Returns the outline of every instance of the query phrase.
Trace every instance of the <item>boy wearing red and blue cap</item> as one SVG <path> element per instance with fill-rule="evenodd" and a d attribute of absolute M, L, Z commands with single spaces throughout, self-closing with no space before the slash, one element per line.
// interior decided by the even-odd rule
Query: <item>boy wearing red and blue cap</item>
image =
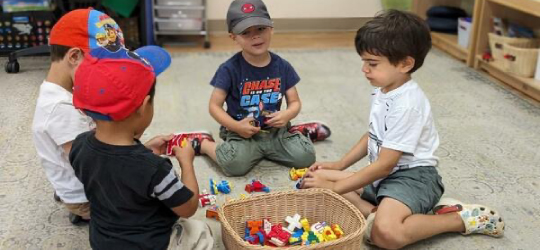
<path fill-rule="evenodd" d="M 90 51 L 85 57 L 75 74 L 73 97 L 73 105 L 92 118 L 96 123 L 96 130 L 83 133 L 75 139 L 69 158 L 76 175 L 84 185 L 85 192 L 91 204 L 90 244 L 93 249 L 167 249 L 183 247 L 188 241 L 197 242 L 198 249 L 212 249 L 213 240 L 207 225 L 201 222 L 179 218 L 188 218 L 196 212 L 198 205 L 198 185 L 193 166 L 194 151 L 190 143 L 182 147 L 175 146 L 173 150 L 182 171 L 180 179 L 168 158 L 159 157 L 165 153 L 167 142 L 171 137 L 159 136 L 143 144 L 137 138 L 151 123 L 153 116 L 153 101 L 157 76 L 169 66 L 171 61 L 170 55 L 164 50 L 155 46 L 147 46 L 132 52 L 122 49 L 111 51 L 103 47 Z M 179 226 L 183 228 L 182 234 L 189 233 L 190 237 L 182 237 L 180 241 L 176 240 Z"/>
<path fill-rule="evenodd" d="M 46 78 L 40 87 L 32 127 L 34 145 L 46 175 L 55 190 L 55 199 L 62 202 L 70 212 L 69 216 L 71 223 L 77 223 L 84 219 L 90 219 L 89 204 L 84 192 L 82 183 L 76 178 L 67 158 L 73 141 L 78 134 L 94 129 L 95 125 L 90 118 L 81 113 L 74 108 L 72 102 L 73 74 L 83 59 L 85 53 L 94 48 L 106 47 L 112 50 L 117 50 L 123 46 L 122 32 L 114 20 L 104 13 L 91 9 L 76 9 L 62 16 L 54 26 L 51 31 L 49 42 L 51 49 L 51 65 Z M 109 40 L 104 40 L 107 35 L 107 28 L 114 29 L 115 33 Z"/>

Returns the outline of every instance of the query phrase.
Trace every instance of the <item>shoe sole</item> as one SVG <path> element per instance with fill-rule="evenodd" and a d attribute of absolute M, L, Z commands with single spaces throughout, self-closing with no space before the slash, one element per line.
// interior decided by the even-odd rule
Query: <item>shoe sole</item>
<path fill-rule="evenodd" d="M 204 130 L 199 130 L 201 131 L 185 131 L 173 133 L 174 135 L 183 134 L 187 134 L 202 133 L 211 135 L 213 138 L 213 136 L 212 132 Z"/>
<path fill-rule="evenodd" d="M 459 204 L 459 205 L 463 206 L 465 204 L 461 201 L 453 198 L 445 197 L 446 198 L 441 198 L 437 204 L 432 209 L 434 214 L 436 214 L 438 210 L 445 206 L 450 206 Z"/>

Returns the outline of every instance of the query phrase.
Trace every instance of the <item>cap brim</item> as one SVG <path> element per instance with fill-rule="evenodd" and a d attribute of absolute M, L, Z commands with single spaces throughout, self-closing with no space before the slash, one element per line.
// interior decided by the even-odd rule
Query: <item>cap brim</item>
<path fill-rule="evenodd" d="M 234 26 L 231 31 L 235 34 L 239 34 L 243 32 L 245 30 L 251 27 L 256 26 L 264 26 L 273 27 L 273 23 L 270 19 L 263 17 L 250 17 L 241 21 Z"/>
<path fill-rule="evenodd" d="M 155 75 L 157 76 L 164 71 L 170 66 L 172 60 L 170 54 L 164 49 L 158 46 L 148 45 L 150 46 L 145 46 L 138 49 L 134 51 L 138 55 L 143 58 L 153 67 Z"/>

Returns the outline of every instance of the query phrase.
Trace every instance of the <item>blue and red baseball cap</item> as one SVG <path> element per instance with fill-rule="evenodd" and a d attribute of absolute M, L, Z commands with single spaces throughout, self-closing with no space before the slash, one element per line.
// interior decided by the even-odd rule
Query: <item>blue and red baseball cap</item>
<path fill-rule="evenodd" d="M 96 48 L 85 54 L 85 58 L 76 71 L 74 79 L 73 98 L 73 103 L 76 108 L 81 110 L 94 119 L 113 121 L 123 120 L 132 114 L 142 103 L 144 99 L 149 93 L 157 76 L 171 65 L 171 57 L 168 52 L 157 46 L 146 46 L 131 52 L 124 48 L 112 51 L 104 47 Z"/>
<path fill-rule="evenodd" d="M 109 16 L 99 11 L 89 8 L 87 9 L 77 9 L 69 12 L 61 17 L 52 28 L 49 40 L 49 45 L 60 45 L 79 48 L 86 52 L 99 47 L 107 47 L 111 50 L 124 47 L 124 40 L 122 31 L 116 22 Z"/>

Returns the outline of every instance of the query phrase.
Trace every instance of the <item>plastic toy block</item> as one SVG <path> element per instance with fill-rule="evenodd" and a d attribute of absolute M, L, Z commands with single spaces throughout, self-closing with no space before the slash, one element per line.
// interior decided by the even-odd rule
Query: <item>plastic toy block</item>
<path fill-rule="evenodd" d="M 260 231 L 261 226 L 262 228 L 263 222 L 264 221 L 247 221 L 247 228 L 251 229 L 249 234 L 251 235 L 255 234 Z"/>
<path fill-rule="evenodd" d="M 266 235 L 267 235 L 271 232 L 272 226 L 272 225 L 268 219 L 264 219 L 263 222 L 263 230 Z"/>
<path fill-rule="evenodd" d="M 288 227 L 284 229 L 286 230 L 292 234 L 298 227 L 298 229 L 302 228 L 302 225 L 300 221 L 301 217 L 299 214 L 295 214 L 293 217 L 287 216 L 285 220 L 288 224 Z"/>
<path fill-rule="evenodd" d="M 332 230 L 330 226 L 326 226 L 324 227 L 323 236 L 325 241 L 330 241 L 335 240 L 338 238 Z"/>
<path fill-rule="evenodd" d="M 213 195 L 215 195 L 221 193 L 228 194 L 231 192 L 232 186 L 228 181 L 224 180 L 218 183 L 214 182 L 213 179 L 210 179 L 210 188 Z"/>
<path fill-rule="evenodd" d="M 280 247 L 285 245 L 288 241 L 291 236 L 291 234 L 284 230 L 283 229 L 281 224 L 279 224 L 272 226 L 271 232 L 270 232 L 267 237 L 271 240 L 268 240 L 273 244 Z"/>
<path fill-rule="evenodd" d="M 303 230 L 306 232 L 310 231 L 310 226 L 308 221 L 307 218 L 303 218 L 305 219 L 301 219 L 300 222 L 302 225 Z"/>
<path fill-rule="evenodd" d="M 316 233 L 322 234 L 324 230 L 324 228 L 326 225 L 326 223 L 324 222 L 318 222 L 314 224 L 311 227 L 311 231 L 315 232 Z"/>
<path fill-rule="evenodd" d="M 310 231 L 308 234 L 307 239 L 306 237 L 306 242 L 310 243 L 308 244 L 318 243 L 320 242 L 318 237 L 317 237 L 313 231 Z"/>
<path fill-rule="evenodd" d="M 258 232 L 254 235 L 257 236 L 258 236 L 259 242 L 262 246 L 264 246 L 265 238 L 265 237 L 264 233 L 260 232 Z"/>
<path fill-rule="evenodd" d="M 206 210 L 206 216 L 207 218 L 211 218 L 219 221 L 219 215 L 217 211 L 217 206 L 215 205 L 213 206 L 212 206 Z"/>
<path fill-rule="evenodd" d="M 245 189 L 245 191 L 249 193 L 256 192 L 266 192 L 266 193 L 270 192 L 270 189 L 259 181 L 260 180 L 252 180 L 252 183 L 250 184 L 246 184 Z"/>
<path fill-rule="evenodd" d="M 304 176 L 307 172 L 307 168 L 299 169 L 291 168 L 289 175 L 291 180 L 296 181 Z"/>
<path fill-rule="evenodd" d="M 331 227 L 334 233 L 338 239 L 342 237 L 344 234 L 344 233 L 341 227 L 337 224 L 332 224 L 332 226 Z"/>
<path fill-rule="evenodd" d="M 289 239 L 289 244 L 292 245 L 298 245 L 302 243 L 302 239 L 301 236 L 303 235 L 304 231 L 301 229 L 294 232 Z"/>
<path fill-rule="evenodd" d="M 216 196 L 214 195 L 208 194 L 207 190 L 205 189 L 202 194 L 199 194 L 199 205 L 202 207 L 204 207 L 208 205 L 215 205 L 216 203 Z"/>
<path fill-rule="evenodd" d="M 295 185 L 296 189 L 301 189 L 303 181 L 305 176 L 303 176 L 303 177 L 299 179 L 297 183 Z"/>

